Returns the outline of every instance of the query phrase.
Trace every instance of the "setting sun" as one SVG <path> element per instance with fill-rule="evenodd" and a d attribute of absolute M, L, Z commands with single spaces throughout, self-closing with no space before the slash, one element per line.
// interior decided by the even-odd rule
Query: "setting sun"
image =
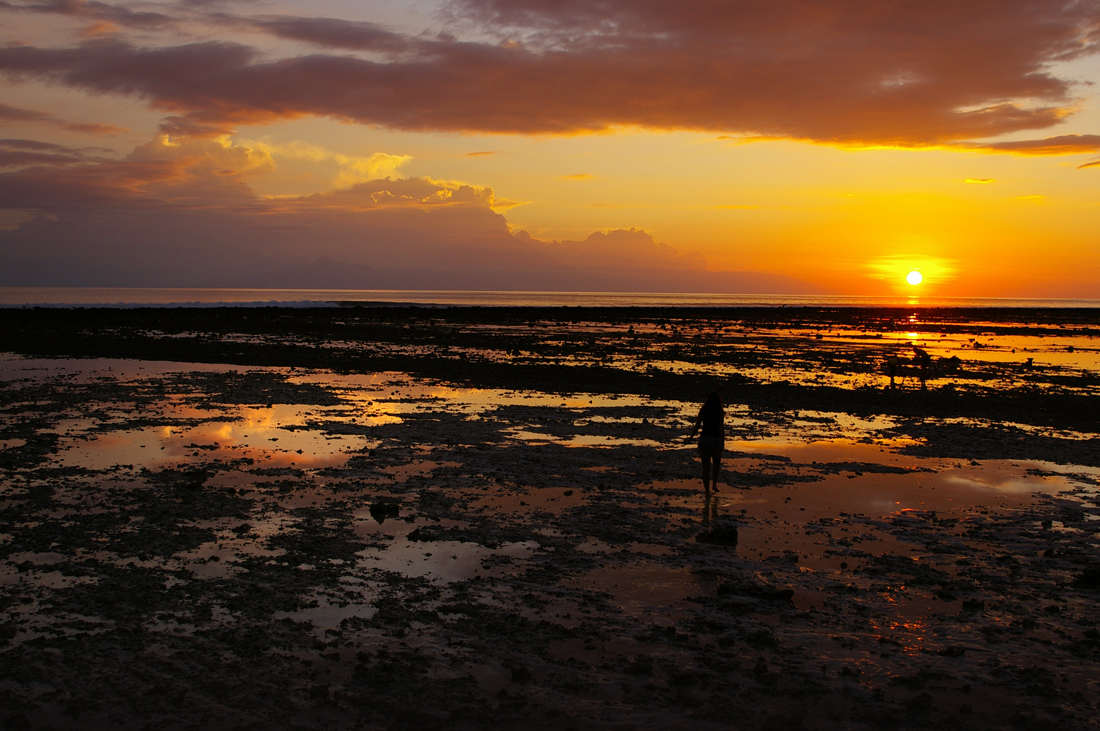
<path fill-rule="evenodd" d="M 906 277 L 906 281 L 911 285 L 917 285 L 921 283 L 923 279 L 921 272 L 914 270 L 908 273 Z"/>

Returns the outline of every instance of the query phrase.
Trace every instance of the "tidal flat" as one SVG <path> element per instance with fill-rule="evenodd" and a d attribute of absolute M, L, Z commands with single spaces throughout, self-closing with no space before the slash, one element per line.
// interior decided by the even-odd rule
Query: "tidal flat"
<path fill-rule="evenodd" d="M 347 306 L 330 308 L 11 309 L 0 312 L 0 723 L 3 729 L 1063 729 L 1096 727 L 1100 677 L 1100 310 L 940 309 L 441 308 Z M 688 431 L 704 396 L 717 388 L 726 402 L 726 450 L 719 492 L 704 496 Z M 912 344 L 932 355 L 923 386 Z M 883 365 L 893 353 L 903 359 L 892 389 Z"/>

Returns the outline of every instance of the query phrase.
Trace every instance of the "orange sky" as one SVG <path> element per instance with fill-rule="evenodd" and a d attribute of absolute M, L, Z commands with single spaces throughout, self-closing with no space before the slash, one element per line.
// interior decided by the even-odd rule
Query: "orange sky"
<path fill-rule="evenodd" d="M 339 0 L 266 4 L 15 0 L 0 7 L 0 285 L 213 286 L 302 281 L 379 286 L 888 294 L 1100 297 L 1100 57 L 1100 0 L 894 3 L 879 0 L 658 2 L 654 0 L 462 0 L 417 4 Z M 912 268 L 925 274 L 915 289 L 903 279 Z"/>

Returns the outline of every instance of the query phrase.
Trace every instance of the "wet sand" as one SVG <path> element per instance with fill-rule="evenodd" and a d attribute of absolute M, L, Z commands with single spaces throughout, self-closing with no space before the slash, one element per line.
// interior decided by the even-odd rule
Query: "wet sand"
<path fill-rule="evenodd" d="M 0 363 L 0 602 L 0 726 L 7 728 L 576 728 L 1084 728 L 1093 726 L 1100 695 L 1100 584 L 1099 313 L 1084 311 L 489 310 L 352 308 L 297 312 L 272 310 L 7 311 L 3 315 L 4 355 Z M 728 399 L 726 470 L 718 494 L 704 497 L 687 433 L 699 400 L 714 387 Z M 913 343 L 961 364 L 935 373 L 923 390 L 911 366 L 889 390 L 881 360 Z"/>

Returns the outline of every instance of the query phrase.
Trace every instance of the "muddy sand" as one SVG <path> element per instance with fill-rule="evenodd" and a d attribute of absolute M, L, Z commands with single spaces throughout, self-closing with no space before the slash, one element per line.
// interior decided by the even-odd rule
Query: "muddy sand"
<path fill-rule="evenodd" d="M 1100 312 L 1095 310 L 527 309 L 348 307 L 328 309 L 4 310 L 0 318 L 0 683 L 0 727 L 7 729 L 814 729 L 855 728 L 1066 729 L 1095 727 L 1100 696 Z M 727 400 L 725 472 L 717 494 L 704 496 L 687 431 L 703 397 L 717 387 Z M 881 366 L 890 353 L 904 357 L 893 390 Z M 922 389 L 912 343 L 934 357 Z"/>

